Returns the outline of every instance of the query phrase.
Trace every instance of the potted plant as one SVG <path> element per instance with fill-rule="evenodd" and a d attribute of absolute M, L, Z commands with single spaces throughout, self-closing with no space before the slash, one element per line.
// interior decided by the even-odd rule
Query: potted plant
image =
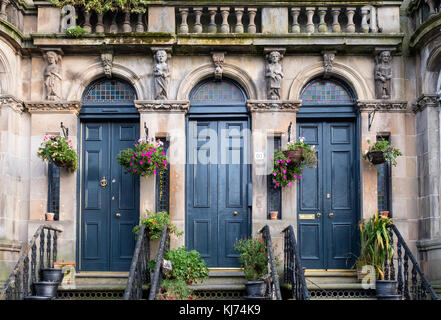
<path fill-rule="evenodd" d="M 150 240 L 155 240 L 160 239 L 164 226 L 167 225 L 169 234 L 174 234 L 178 236 L 182 236 L 183 232 L 179 232 L 176 226 L 171 221 L 170 216 L 167 211 L 163 211 L 152 213 L 148 210 L 146 210 L 147 216 L 140 218 L 140 225 L 133 227 L 133 232 L 137 235 L 139 232 L 140 226 L 143 225 L 147 228 L 149 232 Z"/>
<path fill-rule="evenodd" d="M 171 261 L 172 269 L 170 273 L 166 274 L 166 278 L 171 279 L 179 279 L 184 281 L 187 285 L 191 285 L 193 283 L 201 282 L 208 278 L 209 272 L 205 262 L 201 257 L 199 252 L 195 250 L 187 251 L 186 246 L 173 249 L 165 253 L 164 259 Z"/>
<path fill-rule="evenodd" d="M 278 211 L 270 211 L 270 216 L 271 220 L 277 220 L 278 218 Z"/>
<path fill-rule="evenodd" d="M 365 261 L 374 267 L 376 271 L 376 293 L 378 299 L 387 300 L 398 298 L 400 297 L 396 292 L 397 280 L 385 280 L 384 271 L 385 267 L 390 263 L 393 258 L 394 250 L 392 245 L 391 236 L 387 228 L 392 224 L 392 220 L 388 217 L 383 215 L 379 215 L 378 211 L 373 217 L 366 221 L 365 220 L 361 221 L 359 225 L 362 244 L 362 256 Z"/>
<path fill-rule="evenodd" d="M 263 279 L 268 273 L 268 265 L 267 248 L 263 238 L 259 238 L 239 239 L 234 245 L 235 249 L 241 253 L 239 258 L 247 281 L 246 286 L 248 296 L 257 297 L 264 297 L 266 290 L 266 283 Z"/>
<path fill-rule="evenodd" d="M 397 164 L 396 158 L 403 155 L 399 149 L 394 147 L 390 145 L 388 141 L 384 140 L 377 141 L 374 145 L 370 145 L 371 142 L 370 139 L 367 139 L 367 143 L 369 144 L 369 149 L 363 154 L 363 158 L 368 161 L 375 165 L 380 164 L 388 161 L 391 165 L 396 166 Z"/>
<path fill-rule="evenodd" d="M 162 281 L 161 288 L 161 293 L 157 295 L 158 300 L 195 300 L 195 298 L 192 294 L 192 290 L 188 287 L 185 281 L 181 279 L 171 279 L 167 278 Z"/>
<path fill-rule="evenodd" d="M 77 162 L 77 153 L 73 150 L 72 143 L 71 139 L 64 137 L 53 135 L 45 135 L 43 141 L 40 146 L 37 153 L 38 157 L 53 163 L 59 167 L 64 167 L 70 171 L 70 172 L 74 172 L 78 167 Z"/>
<path fill-rule="evenodd" d="M 274 188 L 281 187 L 291 186 L 293 182 L 301 179 L 301 175 L 304 167 L 314 168 L 317 164 L 317 159 L 315 146 L 311 146 L 303 142 L 305 138 L 301 137 L 299 141 L 288 144 L 287 149 L 281 150 L 274 153 L 273 169 L 272 174 Z"/>

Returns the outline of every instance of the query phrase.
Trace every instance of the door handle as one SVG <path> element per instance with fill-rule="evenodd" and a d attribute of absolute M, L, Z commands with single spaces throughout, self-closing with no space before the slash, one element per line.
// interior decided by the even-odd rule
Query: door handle
<path fill-rule="evenodd" d="M 332 213 L 329 213 L 329 217 L 332 218 L 334 217 L 334 213 L 330 212 Z"/>
<path fill-rule="evenodd" d="M 115 215 L 118 219 L 119 217 L 120 219 L 121 215 L 120 213 L 116 213 Z"/>
<path fill-rule="evenodd" d="M 319 218 L 323 215 L 319 212 L 316 214 L 317 218 Z"/>
<path fill-rule="evenodd" d="M 101 186 L 104 188 L 107 186 L 107 181 L 105 175 L 100 181 Z"/>
<path fill-rule="evenodd" d="M 234 216 L 238 215 L 238 211 L 234 211 L 233 214 Z"/>

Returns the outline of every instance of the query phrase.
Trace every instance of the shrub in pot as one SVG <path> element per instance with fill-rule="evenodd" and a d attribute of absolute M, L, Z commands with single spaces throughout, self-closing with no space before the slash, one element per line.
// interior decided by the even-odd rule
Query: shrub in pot
<path fill-rule="evenodd" d="M 396 166 L 397 164 L 396 158 L 403 155 L 400 150 L 390 145 L 388 141 L 384 140 L 378 141 L 372 145 L 370 139 L 366 139 L 369 146 L 369 150 L 368 148 L 363 155 L 363 159 L 367 160 L 373 164 L 380 164 L 388 161 L 391 165 Z"/>
<path fill-rule="evenodd" d="M 181 279 L 171 279 L 167 278 L 162 281 L 161 287 L 161 291 L 156 298 L 159 300 L 195 300 L 195 298 L 192 294 L 192 290 L 189 289 L 185 281 Z"/>
<path fill-rule="evenodd" d="M 181 236 L 184 232 L 179 232 L 177 228 L 171 221 L 170 216 L 167 211 L 163 211 L 152 213 L 148 210 L 146 210 L 147 216 L 140 218 L 140 224 L 134 227 L 133 232 L 137 235 L 140 229 L 140 225 L 142 225 L 143 225 L 147 228 L 149 232 L 150 240 L 155 240 L 160 239 L 162 234 L 163 228 L 167 225 L 169 234 L 174 234 L 177 236 Z"/>

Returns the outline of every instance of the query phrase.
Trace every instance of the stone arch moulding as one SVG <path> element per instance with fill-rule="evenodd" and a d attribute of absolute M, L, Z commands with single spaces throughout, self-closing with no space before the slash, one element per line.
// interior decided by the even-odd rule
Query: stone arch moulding
<path fill-rule="evenodd" d="M 105 76 L 103 70 L 102 63 L 96 63 L 91 65 L 83 72 L 80 77 L 74 80 L 72 84 L 72 88 L 67 96 L 67 100 L 72 101 L 81 101 L 83 93 L 87 86 L 92 82 L 97 79 Z M 129 82 L 133 86 L 135 90 L 137 95 L 137 99 L 142 100 L 145 96 L 145 89 L 141 81 L 141 78 L 129 69 L 119 64 L 113 63 L 112 73 L 115 77 L 120 78 Z"/>
<path fill-rule="evenodd" d="M 13 88 L 12 81 L 12 74 L 9 61 L 6 54 L 0 49 L 0 94 L 12 94 L 16 93 L 9 90 Z"/>
<path fill-rule="evenodd" d="M 192 71 L 182 80 L 178 90 L 177 96 L 177 100 L 189 100 L 190 92 L 199 82 L 203 80 L 214 76 L 214 69 L 213 64 L 205 64 Z M 242 86 L 248 96 L 248 99 L 254 100 L 258 100 L 257 88 L 254 82 L 248 74 L 242 69 L 234 65 L 229 64 L 225 63 L 223 66 L 223 77 L 229 78 L 238 82 L 238 84 Z"/>
<path fill-rule="evenodd" d="M 332 71 L 328 73 L 330 75 L 340 79 L 349 85 L 356 95 L 358 100 L 370 100 L 375 98 L 367 83 L 363 77 L 358 72 L 346 65 L 334 61 Z M 289 91 L 289 100 L 296 100 L 300 99 L 301 90 L 303 89 L 306 84 L 316 77 L 323 74 L 323 62 L 319 62 L 306 67 L 296 76 L 291 85 Z"/>

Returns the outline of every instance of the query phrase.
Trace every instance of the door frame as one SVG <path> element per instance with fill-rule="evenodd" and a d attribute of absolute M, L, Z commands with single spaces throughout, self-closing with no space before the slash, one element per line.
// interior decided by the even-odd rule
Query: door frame
<path fill-rule="evenodd" d="M 189 121 L 194 120 L 209 120 L 213 121 L 226 120 L 238 120 L 247 121 L 248 128 L 252 133 L 252 123 L 251 118 L 249 114 L 237 113 L 239 114 L 189 114 L 186 116 L 185 123 L 186 149 L 185 182 L 185 193 L 184 191 L 185 199 L 185 239 L 184 239 L 186 247 L 189 242 L 189 236 L 188 228 L 189 224 L 187 210 L 188 190 L 187 186 L 189 182 L 188 179 L 189 176 L 188 171 L 188 165 L 187 161 L 189 153 L 188 142 L 187 144 L 188 139 Z M 252 141 L 252 137 L 250 136 L 248 147 L 249 150 L 247 150 L 249 156 L 250 162 L 247 167 L 247 212 L 248 216 L 247 229 L 247 236 L 250 236 L 252 231 L 252 160 L 251 153 Z"/>

